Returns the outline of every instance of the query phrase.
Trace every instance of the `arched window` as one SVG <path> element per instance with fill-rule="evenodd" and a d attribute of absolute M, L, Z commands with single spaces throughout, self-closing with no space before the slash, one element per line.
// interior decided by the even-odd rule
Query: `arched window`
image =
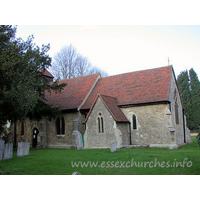
<path fill-rule="evenodd" d="M 60 120 L 59 116 L 56 120 L 56 129 L 57 135 L 60 135 Z"/>
<path fill-rule="evenodd" d="M 101 127 L 100 118 L 98 116 L 98 126 L 99 134 L 101 131 Z"/>
<path fill-rule="evenodd" d="M 136 130 L 137 128 L 137 122 L 136 115 L 133 115 L 133 129 Z"/>
<path fill-rule="evenodd" d="M 61 120 L 62 134 L 63 136 L 65 133 L 65 124 L 64 117 L 62 117 Z"/>
<path fill-rule="evenodd" d="M 104 131 L 104 125 L 103 118 L 101 114 L 102 113 L 99 113 L 98 120 L 98 127 L 99 133 L 103 133 Z"/>
<path fill-rule="evenodd" d="M 177 99 L 175 102 L 175 116 L 176 124 L 179 124 L 179 119 L 178 106 Z"/>
<path fill-rule="evenodd" d="M 63 116 L 60 120 L 59 116 L 56 120 L 56 131 L 57 135 L 65 135 L 65 121 Z"/>
<path fill-rule="evenodd" d="M 104 132 L 104 128 L 103 119 L 101 116 L 101 122 L 102 134 Z"/>
<path fill-rule="evenodd" d="M 21 125 L 21 135 L 24 135 L 24 122 L 22 120 Z"/>

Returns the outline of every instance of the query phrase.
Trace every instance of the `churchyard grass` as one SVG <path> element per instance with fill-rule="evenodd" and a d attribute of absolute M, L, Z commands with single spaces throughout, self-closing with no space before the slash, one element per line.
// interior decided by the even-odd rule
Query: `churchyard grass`
<path fill-rule="evenodd" d="M 193 143 L 181 146 L 179 149 L 172 150 L 164 148 L 131 149 L 119 149 L 115 152 L 111 152 L 110 149 L 86 149 L 82 150 L 72 149 L 31 149 L 29 156 L 17 157 L 16 152 L 13 155 L 13 159 L 2 161 L 0 163 L 2 168 L 1 169 L 2 173 L 6 175 L 70 175 L 75 171 L 77 171 L 83 175 L 155 175 L 185 175 L 200 174 L 200 149 L 197 143 L 195 136 L 192 136 Z M 88 163 L 88 166 L 80 167 L 81 163 L 85 162 L 86 163 L 91 162 L 98 163 L 96 167 L 92 167 Z M 79 163 L 79 167 L 72 167 L 73 162 Z M 176 163 L 180 162 L 181 166 Z M 185 161 L 184 168 L 183 165 L 184 160 Z"/>

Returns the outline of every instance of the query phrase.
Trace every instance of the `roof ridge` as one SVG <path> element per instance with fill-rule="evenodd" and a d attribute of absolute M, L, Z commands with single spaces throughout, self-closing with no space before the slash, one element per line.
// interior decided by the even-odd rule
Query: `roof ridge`
<path fill-rule="evenodd" d="M 98 95 L 102 96 L 109 97 L 117 99 L 117 97 L 107 95 L 101 94 Z"/>
<path fill-rule="evenodd" d="M 59 83 L 62 82 L 69 81 L 67 80 L 79 79 L 87 77 L 96 75 L 100 75 L 100 73 L 95 73 L 97 74 L 93 74 L 82 76 L 80 76 L 72 78 L 64 79 L 59 81 Z"/>
<path fill-rule="evenodd" d="M 81 108 L 84 104 L 92 92 L 98 82 L 98 81 L 101 77 L 99 73 L 99 77 L 98 75 L 94 83 L 87 94 L 84 99 L 81 103 L 77 109 L 80 110 Z"/>
<path fill-rule="evenodd" d="M 124 75 L 129 74 L 140 72 L 144 72 L 142 71 L 146 72 L 144 71 L 157 70 L 158 69 L 172 67 L 173 69 L 173 65 L 168 65 L 166 66 L 159 67 L 148 69 L 144 69 L 130 72 L 126 72 L 122 73 L 109 76 L 101 78 L 104 79 L 106 79 L 111 77 Z"/>

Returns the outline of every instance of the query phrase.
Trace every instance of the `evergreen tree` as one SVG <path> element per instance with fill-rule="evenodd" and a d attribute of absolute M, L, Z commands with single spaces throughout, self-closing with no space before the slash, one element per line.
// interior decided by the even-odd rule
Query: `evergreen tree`
<path fill-rule="evenodd" d="M 182 72 L 181 72 L 179 76 L 178 77 L 177 81 L 180 93 L 180 94 L 182 101 L 184 109 L 184 113 L 187 119 L 187 125 L 189 129 L 192 129 L 193 127 L 193 122 L 191 116 L 192 112 L 191 114 L 191 98 L 190 87 L 188 71 L 187 70 Z"/>
<path fill-rule="evenodd" d="M 43 45 L 41 49 L 39 47 L 32 43 L 33 37 L 34 36 L 30 36 L 25 42 L 21 39 L 15 39 L 16 28 L 9 26 L 0 25 L 0 134 L 3 130 L 3 126 L 7 120 L 21 120 L 29 116 L 34 119 L 39 119 L 43 116 L 49 116 L 51 117 L 58 113 L 58 108 L 53 108 L 45 103 L 45 92 L 53 90 L 60 93 L 65 84 L 59 85 L 57 81 L 52 84 L 49 84 L 45 78 L 42 75 L 45 69 L 51 66 L 51 58 L 47 55 L 50 45 L 45 46 Z"/>
<path fill-rule="evenodd" d="M 190 77 L 190 81 L 191 97 L 192 108 L 191 111 L 192 115 L 192 119 L 194 123 L 194 125 L 193 129 L 194 129 L 198 130 L 200 125 L 200 83 L 197 75 L 193 68 L 189 70 Z"/>

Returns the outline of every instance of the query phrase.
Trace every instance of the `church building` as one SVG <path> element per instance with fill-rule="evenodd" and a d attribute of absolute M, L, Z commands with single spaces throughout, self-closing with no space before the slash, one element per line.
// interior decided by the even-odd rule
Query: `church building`
<path fill-rule="evenodd" d="M 91 75 L 63 80 L 59 82 L 68 84 L 61 93 L 48 93 L 44 96 L 53 107 L 60 107 L 62 113 L 54 119 L 50 120 L 44 117 L 41 121 L 35 121 L 28 119 L 22 121 L 18 121 L 12 125 L 12 137 L 9 139 L 16 144 L 22 141 L 30 142 L 31 147 L 44 148 L 76 148 L 76 132 L 80 133 L 82 137 L 84 148 L 110 148 L 111 141 L 116 141 L 118 149 L 132 145 L 148 145 L 151 147 L 157 147 L 176 148 L 180 145 L 191 142 L 190 132 L 186 125 L 186 119 L 174 71 L 172 66 L 164 67 L 121 74 L 103 78 L 98 74 Z M 53 77 L 47 70 L 44 74 L 49 81 L 53 81 Z"/>

